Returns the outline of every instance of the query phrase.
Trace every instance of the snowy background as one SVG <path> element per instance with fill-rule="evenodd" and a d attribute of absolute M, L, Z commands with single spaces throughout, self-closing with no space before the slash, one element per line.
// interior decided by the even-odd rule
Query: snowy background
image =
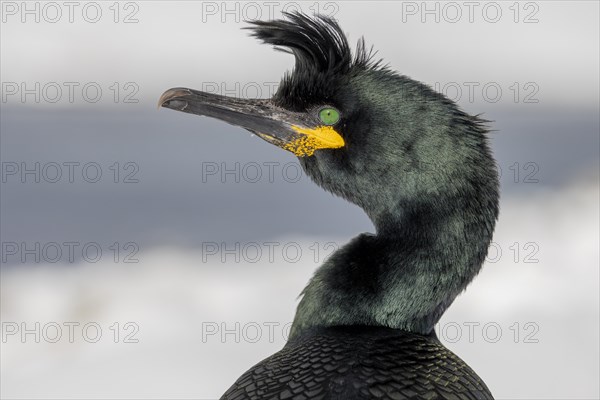
<path fill-rule="evenodd" d="M 361 210 L 319 189 L 300 173 L 296 158 L 237 128 L 212 120 L 155 108 L 156 101 L 165 88 L 187 86 L 243 97 L 268 97 L 293 59 L 247 37 L 242 19 L 278 17 L 284 8 L 335 15 L 353 43 L 362 35 L 394 69 L 445 92 L 469 112 L 493 120 L 492 146 L 502 173 L 501 216 L 487 262 L 479 276 L 448 310 L 437 328 L 440 339 L 478 372 L 498 399 L 599 399 L 599 39 L 598 2 L 480 2 L 472 10 L 463 3 L 379 2 L 168 2 L 154 1 L 77 3 L 72 12 L 62 3 L 2 1 L 1 6 L 1 157 L 0 230 L 2 250 L 0 308 L 2 325 L 0 395 L 6 399 L 181 398 L 217 399 L 242 372 L 283 346 L 301 289 L 328 254 L 357 234 L 374 228 Z"/>

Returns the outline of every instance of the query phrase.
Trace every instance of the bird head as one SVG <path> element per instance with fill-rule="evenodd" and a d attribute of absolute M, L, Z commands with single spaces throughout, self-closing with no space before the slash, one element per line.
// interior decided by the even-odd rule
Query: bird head
<path fill-rule="evenodd" d="M 378 231 L 393 231 L 407 226 L 400 221 L 417 217 L 424 212 L 444 214 L 449 198 L 472 195 L 478 197 L 478 191 L 490 192 L 492 201 L 497 181 L 495 165 L 488 151 L 483 121 L 464 113 L 452 102 L 425 85 L 392 71 L 373 58 L 372 51 L 367 50 L 361 38 L 353 54 L 342 30 L 335 20 L 322 16 L 310 17 L 300 13 L 285 13 L 285 19 L 251 22 L 252 35 L 279 50 L 293 54 L 296 60 L 293 70 L 285 74 L 274 96 L 269 99 L 243 99 L 227 97 L 185 88 L 168 89 L 160 98 L 159 106 L 189 113 L 211 117 L 245 128 L 270 143 L 295 154 L 308 175 L 321 187 L 365 209 Z"/>

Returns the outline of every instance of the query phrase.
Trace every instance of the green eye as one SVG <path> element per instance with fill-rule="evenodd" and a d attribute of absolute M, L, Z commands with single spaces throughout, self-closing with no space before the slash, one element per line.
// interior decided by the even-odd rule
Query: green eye
<path fill-rule="evenodd" d="M 319 117 L 323 124 L 328 125 L 333 125 L 337 123 L 339 121 L 340 117 L 339 113 L 336 109 L 329 107 L 328 107 L 321 109 L 319 112 Z"/>

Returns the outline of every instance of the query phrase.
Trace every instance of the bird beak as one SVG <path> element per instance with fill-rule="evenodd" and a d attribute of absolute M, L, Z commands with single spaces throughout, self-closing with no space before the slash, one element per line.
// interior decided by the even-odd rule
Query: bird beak
<path fill-rule="evenodd" d="M 241 99 L 208 93 L 186 88 L 173 88 L 164 92 L 159 100 L 158 106 L 193 114 L 206 116 L 219 119 L 230 124 L 242 127 L 256 134 L 263 139 L 295 154 L 300 157 L 313 155 L 315 150 L 340 148 L 345 144 L 343 138 L 330 126 L 315 126 L 311 123 L 307 114 L 299 112 L 293 112 L 277 106 L 267 99 Z"/>

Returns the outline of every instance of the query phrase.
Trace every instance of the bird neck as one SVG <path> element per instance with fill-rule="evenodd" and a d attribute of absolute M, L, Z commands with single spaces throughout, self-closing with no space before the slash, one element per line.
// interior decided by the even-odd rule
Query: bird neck
<path fill-rule="evenodd" d="M 497 214 L 497 194 L 493 188 L 482 192 L 485 196 L 460 196 L 431 204 L 421 204 L 414 202 L 400 203 L 395 211 L 372 218 L 377 230 L 377 234 L 361 234 L 333 254 L 317 271 L 304 291 L 290 333 L 290 339 L 300 336 L 308 329 L 321 326 L 356 325 L 381 326 L 425 334 L 429 334 L 446 309 L 479 271 L 486 255 L 490 243 Z"/>

